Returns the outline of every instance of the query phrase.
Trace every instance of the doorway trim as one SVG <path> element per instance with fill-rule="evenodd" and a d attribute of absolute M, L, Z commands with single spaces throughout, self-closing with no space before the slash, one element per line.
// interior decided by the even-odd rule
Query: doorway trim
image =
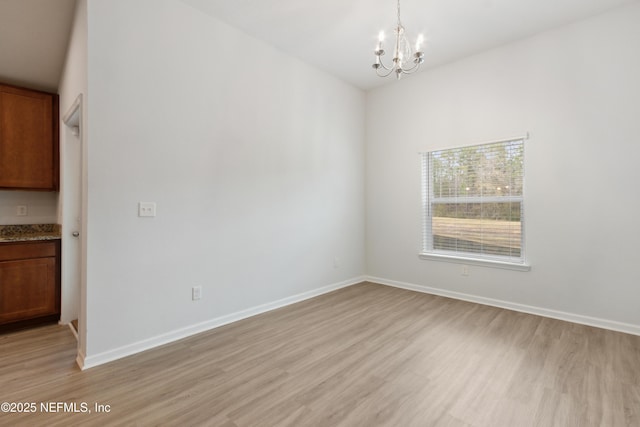
<path fill-rule="evenodd" d="M 80 265 L 75 267 L 80 271 L 79 284 L 79 288 L 78 324 L 77 337 L 78 341 L 76 363 L 82 369 L 86 352 L 86 294 L 86 249 L 87 245 L 86 232 L 86 172 L 85 167 L 86 141 L 84 137 L 83 103 L 83 95 L 81 92 L 76 98 L 71 106 L 63 116 L 62 120 L 68 131 L 78 138 L 80 146 L 79 172 L 79 194 L 75 195 L 80 199 L 79 211 L 80 218 L 79 231 L 79 257 L 76 258 Z M 60 201 L 62 204 L 62 216 L 65 215 L 64 197 Z M 67 233 L 71 231 L 62 229 L 63 233 Z M 62 255 L 66 254 L 63 246 Z M 63 192 L 64 190 L 64 179 L 63 181 Z"/>

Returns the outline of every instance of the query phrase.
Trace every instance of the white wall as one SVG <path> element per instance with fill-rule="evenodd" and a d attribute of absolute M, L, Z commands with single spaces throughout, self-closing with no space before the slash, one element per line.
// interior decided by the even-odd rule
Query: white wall
<path fill-rule="evenodd" d="M 175 0 L 106 0 L 89 2 L 89 109 L 87 293 L 87 358 L 94 361 L 115 357 L 211 319 L 362 276 L 364 272 L 364 93 Z M 157 202 L 157 218 L 137 218 L 138 201 Z M 202 301 L 191 302 L 191 286 L 202 286 Z M 334 269 L 334 256 L 338 258 L 340 267 Z"/>
<path fill-rule="evenodd" d="M 549 32 L 444 66 L 370 92 L 367 99 L 367 203 L 367 274 L 387 281 L 433 288 L 627 324 L 640 328 L 640 275 L 637 268 L 640 200 L 638 196 L 640 145 L 640 79 L 640 4 L 635 4 L 591 19 Z M 460 276 L 461 265 L 417 259 L 420 246 L 420 169 L 418 152 L 522 135 L 528 131 L 532 138 L 526 142 L 526 250 L 532 269 L 529 273 L 471 266 L 469 277 Z"/>
<path fill-rule="evenodd" d="M 81 198 L 82 188 L 86 188 L 86 176 L 81 165 L 86 162 L 86 151 L 81 148 L 82 141 L 87 142 L 87 39 L 87 0 L 77 0 L 76 10 L 64 67 L 59 86 L 61 124 L 60 122 L 61 176 L 59 221 L 62 225 L 62 281 L 61 322 L 66 323 L 74 319 L 79 319 L 79 341 L 81 352 L 85 352 L 86 330 L 85 316 L 82 310 L 81 300 L 85 299 L 82 275 L 84 275 L 83 244 L 86 227 L 82 222 L 82 200 L 86 200 L 86 195 Z M 61 121 L 74 106 L 79 96 L 83 100 L 79 122 L 81 134 L 77 136 Z M 81 231 L 82 238 L 76 239 L 71 237 L 72 231 Z"/>
<path fill-rule="evenodd" d="M 57 215 L 58 193 L 54 192 L 12 191 L 0 191 L 0 225 L 25 224 L 53 224 L 57 223 Z M 28 216 L 16 216 L 16 210 L 18 205 L 26 205 L 28 210 Z"/>

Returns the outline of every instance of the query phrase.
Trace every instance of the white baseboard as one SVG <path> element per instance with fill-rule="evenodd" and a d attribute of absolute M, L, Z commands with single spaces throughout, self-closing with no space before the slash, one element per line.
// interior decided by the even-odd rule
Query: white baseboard
<path fill-rule="evenodd" d="M 423 293 L 447 297 L 506 309 L 575 323 L 631 334 L 640 336 L 640 326 L 605 319 L 597 318 L 532 306 L 515 303 L 462 293 L 424 286 L 376 277 L 367 276 L 366 280 L 370 282 Z"/>
<path fill-rule="evenodd" d="M 86 357 L 83 352 L 79 349 L 78 348 L 76 359 L 76 363 L 81 370 L 87 369 L 85 361 Z"/>
<path fill-rule="evenodd" d="M 98 354 L 86 356 L 79 351 L 76 361 L 80 369 L 84 370 L 156 347 L 203 332 L 234 322 L 286 306 L 365 281 L 365 277 L 361 276 L 299 294 L 223 316 L 173 331 Z"/>

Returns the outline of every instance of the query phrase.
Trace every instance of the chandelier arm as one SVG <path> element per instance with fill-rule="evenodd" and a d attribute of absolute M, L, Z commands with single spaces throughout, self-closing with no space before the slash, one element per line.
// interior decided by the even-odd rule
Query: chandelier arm
<path fill-rule="evenodd" d="M 385 65 L 382 60 L 381 58 L 379 61 L 379 63 L 380 67 L 384 69 L 385 70 L 393 70 L 394 67 L 393 66 L 390 68 Z"/>
<path fill-rule="evenodd" d="M 418 70 L 418 69 L 420 65 L 419 63 L 414 63 L 414 65 L 410 68 L 404 69 L 403 67 L 402 72 L 405 74 L 410 74 Z"/>
<path fill-rule="evenodd" d="M 379 71 L 379 69 L 376 69 L 376 72 L 377 76 L 382 77 L 388 77 L 390 74 L 394 72 L 394 70 L 393 68 L 391 69 L 385 67 L 385 70 L 389 71 L 385 74 L 381 74 Z"/>

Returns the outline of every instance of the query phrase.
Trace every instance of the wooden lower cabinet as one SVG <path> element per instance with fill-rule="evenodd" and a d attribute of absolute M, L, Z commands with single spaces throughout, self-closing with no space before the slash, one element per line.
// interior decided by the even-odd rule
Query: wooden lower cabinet
<path fill-rule="evenodd" d="M 60 312 L 60 240 L 48 241 L 9 243 L 0 243 L 0 330 L 12 329 L 32 324 L 59 320 Z"/>

